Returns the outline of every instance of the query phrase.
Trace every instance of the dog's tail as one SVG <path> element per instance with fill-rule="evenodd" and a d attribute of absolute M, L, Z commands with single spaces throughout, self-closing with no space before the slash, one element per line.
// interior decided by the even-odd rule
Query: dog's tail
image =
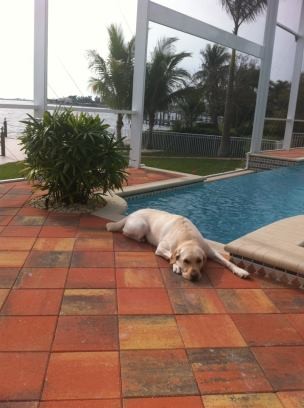
<path fill-rule="evenodd" d="M 116 222 L 110 222 L 106 224 L 106 227 L 107 231 L 113 231 L 111 232 L 121 231 L 126 223 L 127 217 L 124 218 Z"/>

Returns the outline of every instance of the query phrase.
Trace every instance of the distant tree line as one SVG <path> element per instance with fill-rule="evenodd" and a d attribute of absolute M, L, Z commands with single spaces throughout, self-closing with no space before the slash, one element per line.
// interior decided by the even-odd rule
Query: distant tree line
<path fill-rule="evenodd" d="M 188 52 L 176 52 L 175 46 L 178 39 L 174 37 L 166 37 L 159 40 L 148 59 L 146 66 L 145 99 L 144 111 L 149 123 L 148 149 L 155 123 L 155 113 L 170 110 L 180 112 L 182 120 L 174 124 L 174 130 L 204 133 L 204 129 L 210 133 L 222 135 L 222 141 L 218 152 L 218 156 L 229 156 L 230 144 L 230 136 L 243 136 L 251 134 L 252 129 L 259 75 L 258 61 L 253 58 L 232 52 L 219 45 L 208 45 L 202 50 L 199 70 L 193 76 L 181 66 L 182 61 L 192 55 Z M 114 109 L 131 109 L 134 56 L 134 36 L 129 42 L 125 41 L 121 27 L 111 24 L 108 28 L 109 41 L 108 46 L 108 56 L 105 60 L 94 50 L 88 51 L 89 65 L 95 75 L 88 81 L 94 93 L 100 97 L 102 103 Z M 222 4 L 234 21 L 233 33 L 237 35 L 240 25 L 244 22 L 253 21 L 266 8 L 267 0 L 223 0 Z M 286 81 L 270 82 L 267 116 L 286 118 L 289 97 L 290 83 Z M 265 126 L 265 134 L 274 138 L 283 134 L 281 128 L 286 123 L 268 121 Z M 298 102 L 297 116 L 304 119 L 304 73 L 302 73 Z M 197 122 L 201 114 L 210 114 L 212 125 L 205 125 Z M 123 125 L 123 114 L 117 114 L 117 137 L 121 139 L 121 129 Z"/>

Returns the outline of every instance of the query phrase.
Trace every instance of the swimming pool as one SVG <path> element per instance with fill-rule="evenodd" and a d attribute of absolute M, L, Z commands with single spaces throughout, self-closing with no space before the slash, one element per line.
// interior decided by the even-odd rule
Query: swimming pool
<path fill-rule="evenodd" d="M 155 208 L 186 216 L 196 225 L 206 238 L 220 242 L 227 243 L 257 229 L 280 219 L 295 215 L 304 214 L 304 165 L 299 165 L 293 167 L 283 168 L 212 182 L 195 184 L 179 188 L 142 196 L 131 197 L 127 198 L 129 213 L 141 208 Z"/>

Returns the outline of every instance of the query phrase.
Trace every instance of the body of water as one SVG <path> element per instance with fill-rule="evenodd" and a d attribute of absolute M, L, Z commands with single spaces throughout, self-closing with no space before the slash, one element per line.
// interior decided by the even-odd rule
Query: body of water
<path fill-rule="evenodd" d="M 0 108 L 0 127 L 1 127 L 5 118 L 7 119 L 8 129 L 8 137 L 17 138 L 21 134 L 25 124 L 20 123 L 21 120 L 25 120 L 27 117 L 27 113 L 33 115 L 33 110 L 19 109 L 12 109 Z M 116 125 L 117 115 L 113 113 L 103 113 L 98 115 L 110 126 L 110 132 L 115 132 Z M 131 122 L 128 117 L 124 116 L 124 126 L 122 130 L 122 136 L 128 139 L 130 138 L 130 128 Z M 92 112 L 91 115 L 97 115 L 97 113 Z"/>
<path fill-rule="evenodd" d="M 256 173 L 213 182 L 195 184 L 190 186 L 135 198 L 128 199 L 128 213 L 143 208 L 153 208 L 167 211 L 188 217 L 198 228 L 206 238 L 220 242 L 227 243 L 268 224 L 287 217 L 304 214 L 304 165 L 299 165 L 294 167 L 290 167 Z"/>

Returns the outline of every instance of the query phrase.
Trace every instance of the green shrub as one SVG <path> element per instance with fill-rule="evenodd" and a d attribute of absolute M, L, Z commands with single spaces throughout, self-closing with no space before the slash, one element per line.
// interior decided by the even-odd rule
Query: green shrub
<path fill-rule="evenodd" d="M 36 119 L 29 114 L 28 119 L 23 122 L 26 126 L 20 139 L 23 145 L 22 149 L 27 154 L 25 173 L 28 179 L 41 189 L 47 191 L 47 201 L 66 204 L 79 203 L 86 204 L 94 195 L 97 188 L 104 194 L 113 189 L 121 189 L 127 174 L 125 170 L 128 161 L 122 154 L 121 143 L 115 140 L 113 135 L 108 131 L 109 126 L 102 121 L 99 116 L 93 116 L 83 113 L 76 115 L 69 109 L 61 110 L 57 109 L 53 114 L 45 112 L 42 119 Z"/>

